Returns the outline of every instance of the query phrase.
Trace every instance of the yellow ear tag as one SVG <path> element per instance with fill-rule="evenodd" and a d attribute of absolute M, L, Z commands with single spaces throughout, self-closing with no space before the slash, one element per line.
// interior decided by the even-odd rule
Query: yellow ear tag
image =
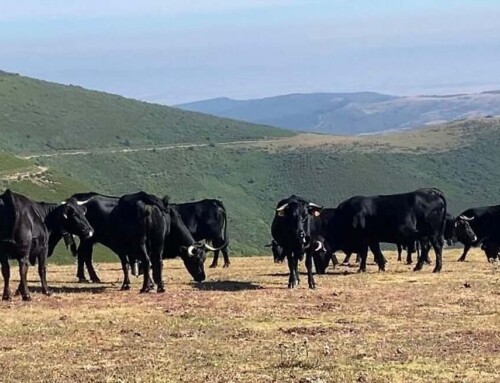
<path fill-rule="evenodd" d="M 283 217 L 285 215 L 284 211 L 278 211 L 277 214 L 278 216 Z"/>
<path fill-rule="evenodd" d="M 320 212 L 319 211 L 315 211 L 314 210 L 313 215 L 316 217 L 320 216 Z"/>

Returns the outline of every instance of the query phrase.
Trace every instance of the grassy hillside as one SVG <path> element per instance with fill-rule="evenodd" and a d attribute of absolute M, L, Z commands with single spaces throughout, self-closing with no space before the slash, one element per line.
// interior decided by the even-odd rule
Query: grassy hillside
<path fill-rule="evenodd" d="M 369 92 L 357 93 L 326 93 L 294 94 L 251 100 L 235 100 L 224 98 L 201 101 L 180 105 L 183 109 L 196 111 L 258 123 L 262 123 L 289 129 L 304 131 L 351 135 L 384 131 L 391 131 L 418 128 L 428 123 L 448 121 L 475 116 L 500 115 L 500 94 L 496 92 L 487 92 L 479 94 L 467 94 L 444 96 L 397 97 Z"/>
<path fill-rule="evenodd" d="M 86 90 L 76 86 L 66 86 L 1 72 L 0 77 L 0 148 L 19 153 L 102 147 L 124 147 L 168 144 L 184 142 L 214 142 L 288 136 L 293 133 L 278 129 L 203 115 L 178 109 L 136 101 L 100 92 Z"/>
<path fill-rule="evenodd" d="M 42 165 L 59 170 L 64 177 L 85 179 L 91 189 L 117 194 L 143 189 L 161 195 L 167 194 L 175 201 L 185 201 L 211 197 L 221 198 L 227 206 L 234 251 L 245 254 L 261 253 L 269 238 L 269 226 L 276 200 L 293 193 L 298 193 L 326 206 L 335 206 L 344 199 L 355 194 L 397 193 L 427 186 L 435 186 L 444 190 L 448 196 L 451 211 L 456 213 L 469 206 L 497 203 L 500 195 L 500 157 L 495 150 L 500 143 L 500 126 L 498 122 L 484 120 L 477 122 L 470 121 L 448 125 L 434 131 L 434 140 L 440 138 L 444 144 L 433 146 L 400 146 L 397 142 L 404 142 L 404 134 L 395 141 L 393 136 L 374 142 L 361 137 L 356 143 L 323 144 L 311 146 L 275 145 L 256 145 L 229 147 L 216 146 L 204 148 L 178 149 L 165 151 L 56 157 L 40 160 Z M 423 129 L 422 134 L 432 134 Z M 447 147 L 445 141 L 454 143 Z"/>
<path fill-rule="evenodd" d="M 21 156 L 36 153 L 30 160 L 17 158 L 7 151 L 0 152 L 0 186 L 12 188 L 39 200 L 58 201 L 77 191 L 94 191 L 116 195 L 142 190 L 161 195 L 168 194 L 174 202 L 211 198 L 222 198 L 228 210 L 233 253 L 247 255 L 265 252 L 263 245 L 270 240 L 269 227 L 276 201 L 293 193 L 300 194 L 326 206 L 335 206 L 344 199 L 355 194 L 397 193 L 427 186 L 441 187 L 448 195 L 452 213 L 470 206 L 498 203 L 500 192 L 500 156 L 497 149 L 500 143 L 500 121 L 494 118 L 466 120 L 417 131 L 383 136 L 341 137 L 318 135 L 295 135 L 286 131 L 219 119 L 124 99 L 120 97 L 8 75 L 0 77 L 0 96 L 4 101 L 0 106 L 8 119 L 0 120 L 0 129 L 5 136 L 0 145 Z M 116 136 L 130 137 L 126 152 L 116 150 Z M 184 141 L 205 144 L 197 147 L 169 147 L 161 146 Z M 216 143 L 266 137 L 278 140 L 227 144 Z M 71 262 L 71 258 L 63 248 L 52 261 Z M 141 122 L 146 114 L 156 122 L 147 129 Z M 106 251 L 100 251 L 97 259 L 116 259 Z M 61 142 L 61 146 L 46 146 L 46 139 Z M 37 113 L 34 105 L 43 105 L 44 113 Z M 83 149 L 73 152 L 67 152 L 72 148 Z"/>

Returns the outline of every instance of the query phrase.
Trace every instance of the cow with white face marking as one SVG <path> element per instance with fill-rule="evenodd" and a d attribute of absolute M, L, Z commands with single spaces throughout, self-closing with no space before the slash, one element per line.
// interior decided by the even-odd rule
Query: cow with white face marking
<path fill-rule="evenodd" d="M 314 246 L 311 229 L 313 218 L 319 216 L 323 207 L 295 195 L 293 195 L 288 198 L 281 200 L 277 205 L 275 211 L 275 216 L 272 223 L 271 230 L 272 236 L 278 245 L 282 247 L 283 251 L 282 257 L 287 259 L 290 273 L 288 287 L 293 288 L 299 284 L 298 262 L 303 259 L 304 253 L 306 254 L 306 266 L 308 274 L 308 282 L 309 288 L 315 288 L 315 284 L 312 273 L 312 262 Z"/>
<path fill-rule="evenodd" d="M 500 233 L 497 229 L 500 225 L 500 204 L 493 206 L 487 206 L 468 209 L 461 213 L 457 218 L 455 224 L 454 236 L 456 240 L 464 244 L 464 250 L 462 256 L 457 260 L 462 262 L 466 260 L 466 256 L 471 247 L 479 246 L 486 242 L 485 248 L 490 249 L 494 249 L 494 244 L 500 242 Z M 492 255 L 495 250 L 489 250 L 488 254 Z"/>

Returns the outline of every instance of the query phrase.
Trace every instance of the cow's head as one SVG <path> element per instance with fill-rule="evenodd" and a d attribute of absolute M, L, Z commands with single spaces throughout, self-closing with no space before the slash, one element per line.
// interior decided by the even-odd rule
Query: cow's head
<path fill-rule="evenodd" d="M 180 250 L 181 252 L 181 257 L 184 263 L 187 270 L 196 282 L 200 282 L 205 281 L 206 277 L 204 269 L 204 264 L 206 259 L 205 246 L 203 243 L 195 243 L 189 246 L 181 246 Z"/>
<path fill-rule="evenodd" d="M 73 198 L 70 198 L 62 202 L 57 208 L 59 211 L 59 220 L 61 228 L 63 232 L 73 234 L 85 239 L 92 237 L 94 232 L 93 229 L 87 220 L 85 216 L 86 213 L 85 202 L 80 202 Z"/>
<path fill-rule="evenodd" d="M 296 247 L 299 246 L 304 248 L 310 245 L 310 227 L 312 218 L 319 215 L 323 207 L 314 203 L 306 201 L 299 197 L 293 196 L 285 200 L 280 201 L 275 210 L 275 219 L 283 233 L 282 237 L 284 237 L 289 244 Z"/>
<path fill-rule="evenodd" d="M 312 245 L 313 247 L 313 259 L 315 268 L 317 274 L 326 274 L 326 270 L 329 265 L 331 258 L 331 253 L 328 253 L 325 247 L 324 242 L 316 240 Z"/>
<path fill-rule="evenodd" d="M 478 238 L 471 226 L 470 222 L 474 220 L 474 217 L 468 217 L 464 215 L 460 215 L 455 221 L 454 228 L 454 237 L 459 241 L 465 244 L 471 244 L 477 242 Z"/>
<path fill-rule="evenodd" d="M 274 239 L 268 244 L 264 246 L 269 247 L 270 247 L 272 251 L 273 257 L 275 263 L 280 263 L 284 261 L 283 254 L 283 249 Z"/>
<path fill-rule="evenodd" d="M 482 242 L 481 248 L 485 253 L 486 256 L 489 262 L 493 262 L 495 261 L 499 258 L 500 246 L 496 241 L 493 241 L 489 239 L 487 239 Z"/>

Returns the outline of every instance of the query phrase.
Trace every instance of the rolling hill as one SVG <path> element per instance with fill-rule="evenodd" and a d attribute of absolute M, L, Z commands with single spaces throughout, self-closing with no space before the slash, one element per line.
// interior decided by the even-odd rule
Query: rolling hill
<path fill-rule="evenodd" d="M 179 109 L 127 99 L 123 97 L 84 89 L 76 86 L 65 86 L 12 74 L 0 71 L 0 132 L 1 136 L 0 149 L 6 149 L 13 152 L 48 152 L 60 150 L 81 149 L 100 147 L 122 147 L 170 144 L 188 142 L 216 142 L 274 137 L 289 136 L 294 133 L 278 129 L 183 111 Z"/>
<path fill-rule="evenodd" d="M 0 84 L 1 109 L 16 112 L 17 118 L 24 118 L 23 133 L 16 132 L 13 117 L 0 120 L 0 131 L 9 138 L 0 143 L 0 184 L 2 188 L 10 187 L 38 199 L 57 201 L 75 192 L 91 190 L 109 194 L 120 194 L 143 190 L 160 195 L 168 194 L 172 201 L 186 201 L 204 198 L 221 198 L 227 207 L 233 255 L 249 255 L 263 253 L 270 238 L 269 227 L 276 201 L 292 193 L 300 194 L 326 206 L 335 206 L 345 198 L 357 194 L 395 193 L 427 186 L 438 186 L 448 195 L 450 210 L 455 213 L 470 206 L 498 203 L 500 192 L 500 118 L 473 118 L 395 134 L 350 137 L 315 134 L 297 134 L 289 131 L 226 120 L 128 100 L 116 96 L 14 76 L 7 76 Z M 165 114 L 146 130 L 139 122 L 141 117 L 131 114 L 124 128 L 114 119 L 128 106 L 144 117 L 145 111 L 155 110 Z M 44 115 L 36 114 L 26 100 L 56 91 L 60 96 L 43 100 Z M 74 136 L 79 130 L 67 123 L 67 115 L 79 115 L 79 124 L 90 129 L 98 125 L 93 134 Z M 53 261 L 71 263 L 71 257 L 61 247 Z M 112 138 L 116 136 L 131 137 L 129 145 L 117 145 Z M 60 114 L 62 100 L 82 97 L 81 102 L 64 103 L 66 114 Z M 99 260 L 116 260 L 114 256 L 101 249 L 98 254 Z M 50 115 L 58 129 L 38 123 L 47 119 Z M 61 147 L 45 145 L 48 137 L 62 143 Z M 160 139 L 147 138 L 145 131 Z M 85 105 L 87 118 L 81 111 Z"/>
<path fill-rule="evenodd" d="M 325 93 L 295 94 L 251 100 L 236 100 L 225 98 L 220 98 L 178 105 L 182 109 L 194 111 L 251 122 L 265 124 L 294 130 L 349 135 L 405 130 L 421 127 L 426 124 L 450 121 L 463 118 L 493 115 L 500 115 L 500 92 L 486 92 L 478 94 L 468 94 L 444 96 L 428 96 L 400 97 L 368 92 L 358 93 Z"/>

